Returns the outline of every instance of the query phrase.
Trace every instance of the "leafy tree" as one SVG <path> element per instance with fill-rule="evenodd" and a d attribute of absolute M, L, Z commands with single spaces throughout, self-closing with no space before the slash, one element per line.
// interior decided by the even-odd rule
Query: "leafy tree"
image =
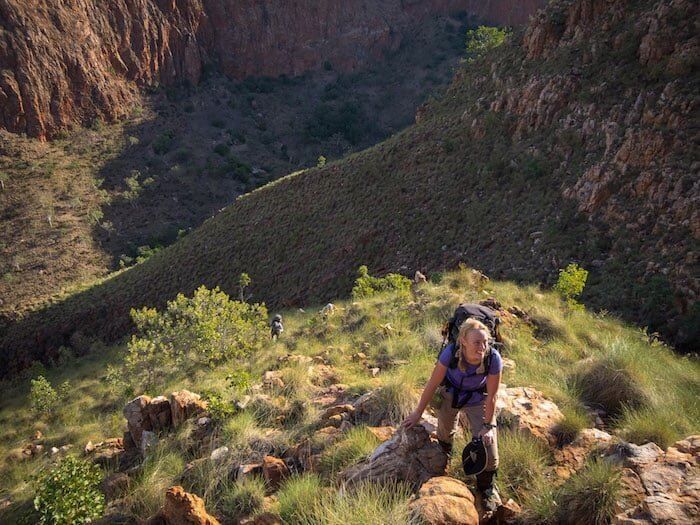
<path fill-rule="evenodd" d="M 554 288 L 572 309 L 583 309 L 582 305 L 578 303 L 576 299 L 583 291 L 588 275 L 588 271 L 580 267 L 575 263 L 571 263 L 564 269 L 559 269 L 559 278 Z"/>
<path fill-rule="evenodd" d="M 382 278 L 379 278 L 369 275 L 367 266 L 363 265 L 358 268 L 358 277 L 352 290 L 352 294 L 354 299 L 369 297 L 379 292 L 395 290 L 396 291 L 405 292 L 410 291 L 411 285 L 411 280 L 399 274 L 391 273 Z"/>
<path fill-rule="evenodd" d="M 245 292 L 250 285 L 252 281 L 248 273 L 244 272 L 240 274 L 238 283 L 239 289 L 239 298 L 241 302 L 247 302 L 245 301 L 251 297 L 249 295 L 246 299 Z"/>
<path fill-rule="evenodd" d="M 510 30 L 503 28 L 483 26 L 479 26 L 478 28 L 467 32 L 466 49 L 468 56 L 468 61 L 472 62 L 481 58 L 489 51 L 503 44 L 510 34 Z"/>
<path fill-rule="evenodd" d="M 88 462 L 68 455 L 54 468 L 39 475 L 36 481 L 37 488 L 34 500 L 34 507 L 39 512 L 39 524 L 66 525 L 88 523 L 102 516 L 105 504 L 104 496 L 98 488 L 102 478 L 102 473 L 99 467 Z"/>
<path fill-rule="evenodd" d="M 261 349 L 267 332 L 267 311 L 264 305 L 232 300 L 218 288 L 210 290 L 203 286 L 196 290 L 190 299 L 181 293 L 172 301 L 168 302 L 165 311 L 159 312 L 153 308 L 131 309 L 131 316 L 137 330 L 128 345 L 127 367 L 134 375 L 143 378 L 148 385 L 154 385 L 159 374 L 175 366 L 190 369 L 201 365 L 212 366 L 233 358 L 239 358 Z"/>
<path fill-rule="evenodd" d="M 35 379 L 31 379 L 30 400 L 30 405 L 33 411 L 39 415 L 52 415 L 58 407 L 60 403 L 66 396 L 70 385 L 67 381 L 62 384 L 58 390 L 54 389 L 48 380 L 42 374 Z"/>

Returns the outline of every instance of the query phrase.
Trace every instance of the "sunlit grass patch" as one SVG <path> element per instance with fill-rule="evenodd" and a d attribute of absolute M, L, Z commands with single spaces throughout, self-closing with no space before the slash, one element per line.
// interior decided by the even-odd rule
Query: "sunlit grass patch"
<path fill-rule="evenodd" d="M 497 483 L 503 494 L 508 497 L 512 497 L 522 503 L 528 493 L 536 489 L 538 485 L 544 483 L 545 468 L 551 460 L 551 455 L 544 445 L 538 440 L 523 433 L 504 430 L 498 432 L 499 456 L 500 462 Z"/>
<path fill-rule="evenodd" d="M 279 514 L 285 523 L 303 523 L 311 518 L 311 513 L 315 506 L 322 496 L 322 486 L 320 478 L 314 474 L 304 474 L 300 476 L 294 476 L 286 480 L 277 493 L 279 504 Z"/>
<path fill-rule="evenodd" d="M 352 489 L 335 491 L 328 494 L 315 504 L 312 515 L 303 519 L 301 523 L 309 524 L 348 525 L 363 525 L 367 524 L 388 525 L 412 522 L 408 506 L 409 499 L 412 493 L 411 486 L 404 484 L 384 484 L 364 483 Z"/>
<path fill-rule="evenodd" d="M 379 444 L 379 439 L 364 427 L 355 427 L 348 432 L 343 439 L 325 450 L 320 457 L 319 464 L 320 469 L 323 474 L 330 477 L 347 467 L 369 456 L 372 452 Z"/>

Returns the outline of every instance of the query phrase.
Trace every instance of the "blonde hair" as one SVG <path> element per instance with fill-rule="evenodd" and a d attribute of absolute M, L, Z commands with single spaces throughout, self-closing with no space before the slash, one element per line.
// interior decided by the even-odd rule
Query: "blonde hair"
<path fill-rule="evenodd" d="M 463 339 L 466 340 L 469 333 L 473 331 L 485 331 L 487 335 L 487 342 L 490 342 L 491 336 L 489 329 L 481 322 L 475 319 L 469 319 L 465 320 L 460 326 L 457 340 L 458 342 Z M 464 352 L 460 349 L 458 356 L 458 366 L 460 370 L 465 371 L 468 365 Z M 482 363 L 477 371 L 479 373 L 483 372 L 483 357 L 482 359 Z"/>

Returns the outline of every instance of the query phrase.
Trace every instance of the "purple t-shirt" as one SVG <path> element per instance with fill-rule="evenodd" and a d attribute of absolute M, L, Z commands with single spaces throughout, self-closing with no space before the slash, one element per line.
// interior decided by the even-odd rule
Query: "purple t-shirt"
<path fill-rule="evenodd" d="M 457 367 L 453 368 L 449 368 L 450 362 L 454 354 L 454 345 L 450 343 L 440 354 L 438 361 L 448 368 L 446 375 L 448 381 L 448 385 L 447 389 L 454 395 L 455 386 L 456 384 L 461 392 L 458 401 L 462 401 L 465 397 L 469 396 L 469 391 L 478 390 L 486 386 L 487 379 L 485 374 L 475 374 L 480 365 L 474 365 L 468 364 L 466 371 L 462 371 Z M 491 350 L 492 354 L 488 374 L 491 375 L 496 375 L 500 373 L 502 369 L 502 360 L 498 351 L 492 348 Z M 480 404 L 486 396 L 478 392 L 473 392 L 465 406 L 472 406 Z"/>

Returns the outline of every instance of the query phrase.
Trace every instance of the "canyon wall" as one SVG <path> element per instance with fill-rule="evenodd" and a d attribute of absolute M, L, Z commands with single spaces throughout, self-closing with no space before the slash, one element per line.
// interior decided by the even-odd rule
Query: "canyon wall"
<path fill-rule="evenodd" d="M 210 63 L 231 77 L 295 75 L 320 67 L 328 60 L 337 70 L 349 71 L 399 46 L 404 35 L 430 16 L 465 10 L 490 23 L 521 24 L 539 7 L 545 4 L 544 0 L 511 1 L 501 0 L 392 0 L 380 2 L 368 0 L 300 0 L 289 2 L 269 0 L 116 0 L 0 0 L 0 128 L 46 139 L 76 123 L 85 124 L 96 118 L 111 120 L 126 114 L 140 88 L 160 84 L 167 85 L 186 80 L 194 84 L 200 80 L 203 67 Z"/>

